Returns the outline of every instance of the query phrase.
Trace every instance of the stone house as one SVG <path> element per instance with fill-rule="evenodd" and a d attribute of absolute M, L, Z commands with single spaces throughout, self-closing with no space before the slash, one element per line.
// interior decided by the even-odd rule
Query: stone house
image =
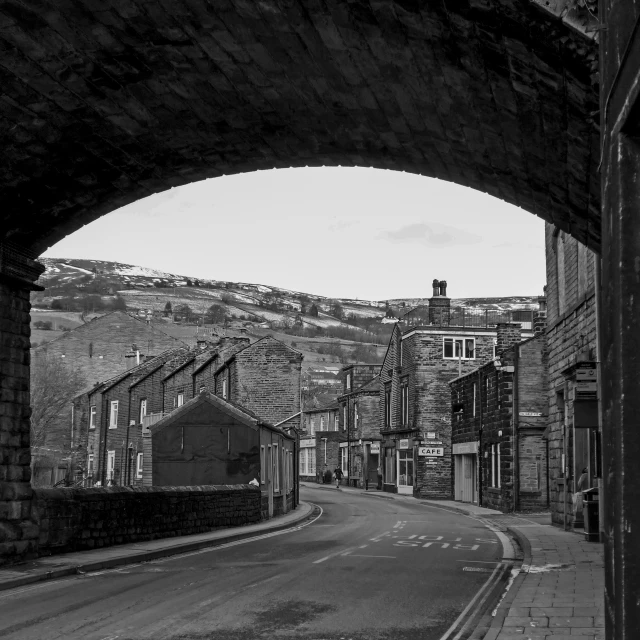
<path fill-rule="evenodd" d="M 301 480 L 312 481 L 321 481 L 325 468 L 332 472 L 340 462 L 340 443 L 347 440 L 340 429 L 339 422 L 340 407 L 336 402 L 328 406 L 304 410 L 302 420 L 302 429 L 300 433 L 299 472 Z"/>
<path fill-rule="evenodd" d="M 588 486 L 598 486 L 602 480 L 601 445 L 601 432 L 598 427 L 599 401 L 596 382 L 588 383 L 578 380 L 580 368 L 586 368 L 593 373 L 593 379 L 597 381 L 596 290 L 596 255 L 572 237 L 547 222 L 545 226 L 545 244 L 547 287 L 547 337 L 549 353 L 549 396 L 547 437 L 549 450 L 550 504 L 553 522 L 560 525 L 582 526 L 581 513 L 574 508 L 574 498 L 577 482 L 584 468 L 588 469 Z M 586 422 L 575 415 L 586 404 L 591 406 L 591 416 Z M 586 386 L 593 388 L 585 394 L 580 388 Z"/>
<path fill-rule="evenodd" d="M 243 349 L 237 351 L 223 361 L 214 372 L 215 394 L 223 398 L 237 403 L 253 412 L 265 421 L 275 425 L 285 421 L 290 428 L 300 429 L 301 393 L 301 371 L 303 354 L 271 336 L 265 336 Z"/>
<path fill-rule="evenodd" d="M 381 389 L 379 373 L 380 364 L 370 365 L 350 365 L 343 368 L 341 374 L 344 384 L 343 394 L 337 398 L 340 409 L 340 425 L 345 441 L 340 443 L 341 467 L 345 475 L 345 480 L 349 485 L 363 488 L 378 487 L 379 479 L 381 434 L 380 429 L 380 401 Z"/>
<path fill-rule="evenodd" d="M 295 465 L 296 439 L 281 429 L 263 421 L 252 412 L 243 407 L 204 390 L 152 425 L 144 434 L 144 469 L 142 474 L 144 486 L 191 486 L 259 483 L 262 494 L 262 516 L 269 517 L 288 512 L 294 505 L 297 480 Z"/>
<path fill-rule="evenodd" d="M 520 342 L 519 324 L 509 325 L 498 325 L 499 341 L 496 358 L 472 371 L 451 381 L 452 431 L 452 444 L 455 500 L 473 503 L 505 512 L 523 510 L 534 511 L 547 510 L 549 498 L 546 441 L 543 436 L 547 419 L 547 349 L 543 323 L 538 324 L 538 333 L 532 338 Z"/>
<path fill-rule="evenodd" d="M 513 313 L 452 306 L 446 294 L 446 282 L 433 280 L 433 293 L 428 305 L 418 307 L 405 314 L 394 327 L 380 373 L 381 451 L 384 491 L 410 494 L 416 497 L 452 499 L 453 493 L 451 437 L 451 400 L 450 381 L 477 368 L 478 364 L 494 358 L 498 339 L 497 325 L 513 320 Z M 523 338 L 533 337 L 533 312 L 519 312 L 518 319 L 523 327 Z"/>

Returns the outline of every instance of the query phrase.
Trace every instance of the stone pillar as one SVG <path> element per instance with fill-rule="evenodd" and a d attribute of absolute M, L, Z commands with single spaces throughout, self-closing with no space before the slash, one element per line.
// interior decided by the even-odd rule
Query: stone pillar
<path fill-rule="evenodd" d="M 605 637 L 609 640 L 636 640 L 640 626 L 640 417 L 640 98 L 640 7 L 631 0 L 600 2 L 600 22 L 607 27 L 600 32 L 600 56 L 602 175 L 602 275 L 599 316 L 601 320 L 600 352 L 602 379 L 602 412 L 605 570 Z"/>
<path fill-rule="evenodd" d="M 30 290 L 39 289 L 32 284 L 44 268 L 17 248 L 0 243 L 0 564 L 14 563 L 36 554 L 38 539 L 38 529 L 32 509 L 30 434 L 30 398 L 29 394 L 30 376 Z"/>
<path fill-rule="evenodd" d="M 503 322 L 505 323 L 497 323 L 496 327 L 497 329 L 497 339 L 496 354 L 499 354 L 505 350 L 521 341 L 521 325 L 518 323 Z"/>

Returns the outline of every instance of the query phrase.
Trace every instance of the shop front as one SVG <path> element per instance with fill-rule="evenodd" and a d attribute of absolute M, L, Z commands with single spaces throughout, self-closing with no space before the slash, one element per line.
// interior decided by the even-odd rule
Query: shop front
<path fill-rule="evenodd" d="M 477 504 L 478 500 L 477 466 L 478 442 L 469 442 L 453 444 L 452 449 L 454 460 L 454 499 L 458 501 Z"/>

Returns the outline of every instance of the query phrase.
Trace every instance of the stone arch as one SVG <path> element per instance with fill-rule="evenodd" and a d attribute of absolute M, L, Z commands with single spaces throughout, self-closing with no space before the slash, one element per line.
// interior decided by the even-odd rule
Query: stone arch
<path fill-rule="evenodd" d="M 114 0 L 104 5 L 81 0 L 72 5 L 9 0 L 0 7 L 2 58 L 0 69 L 0 122 L 6 143 L 0 162 L 4 237 L 39 252 L 85 224 L 121 206 L 164 189 L 215 176 L 287 166 L 358 165 L 406 171 L 448 180 L 492 194 L 550 221 L 595 249 L 599 248 L 599 207 L 596 45 L 579 10 L 556 9 L 565 3 L 506 0 L 340 2 L 336 0 L 250 3 L 235 0 L 219 5 L 201 0 L 164 0 L 158 3 Z"/>

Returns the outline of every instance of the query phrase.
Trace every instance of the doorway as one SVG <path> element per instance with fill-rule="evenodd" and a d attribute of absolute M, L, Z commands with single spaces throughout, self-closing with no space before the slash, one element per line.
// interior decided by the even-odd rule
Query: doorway
<path fill-rule="evenodd" d="M 413 453 L 412 449 L 407 451 L 398 451 L 398 493 L 407 494 L 413 494 L 414 476 L 414 466 Z"/>
<path fill-rule="evenodd" d="M 455 461 L 455 466 L 454 470 L 455 476 L 455 500 L 470 503 L 477 503 L 478 498 L 477 493 L 477 483 L 476 479 L 477 473 L 477 462 L 475 454 L 461 454 L 454 456 Z"/>

